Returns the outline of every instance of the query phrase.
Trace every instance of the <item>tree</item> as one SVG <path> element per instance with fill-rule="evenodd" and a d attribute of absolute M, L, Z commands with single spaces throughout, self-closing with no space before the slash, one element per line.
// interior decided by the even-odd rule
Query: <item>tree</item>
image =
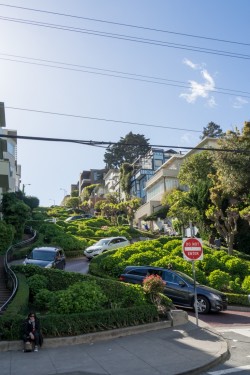
<path fill-rule="evenodd" d="M 121 166 L 120 171 L 120 185 L 122 190 L 125 194 L 126 200 L 128 200 L 130 199 L 131 181 L 133 171 L 133 167 L 131 164 L 127 163 L 123 163 Z"/>
<path fill-rule="evenodd" d="M 134 134 L 131 132 L 125 136 L 125 138 L 121 137 L 119 142 L 107 148 L 107 150 L 104 155 L 104 162 L 109 169 L 114 168 L 119 168 L 124 163 L 128 163 L 132 164 L 138 157 L 145 154 L 149 151 L 150 147 L 149 142 L 148 144 L 149 139 L 146 139 L 144 135 L 138 134 Z"/>
<path fill-rule="evenodd" d="M 141 205 L 141 199 L 139 198 L 135 198 L 133 199 L 119 203 L 118 206 L 119 210 L 124 212 L 127 216 L 127 219 L 129 223 L 131 228 L 133 227 L 133 222 L 135 215 L 135 213 L 137 210 Z"/>
<path fill-rule="evenodd" d="M 210 190 L 210 196 L 212 204 L 209 208 L 206 213 L 209 218 L 214 221 L 215 227 L 220 234 L 226 241 L 228 248 L 228 253 L 232 255 L 235 236 L 238 232 L 238 220 L 243 210 L 242 219 L 247 219 L 244 209 L 249 206 L 250 182 L 250 171 L 249 167 L 250 163 L 250 123 L 246 122 L 243 129 L 242 134 L 237 128 L 235 132 L 230 131 L 224 138 L 219 141 L 219 148 L 224 150 L 227 149 L 236 151 L 217 151 L 213 153 L 213 163 L 216 169 L 216 175 L 212 176 L 213 184 Z"/>
<path fill-rule="evenodd" d="M 26 221 L 31 218 L 31 211 L 30 207 L 16 197 L 15 193 L 4 193 L 2 200 L 2 211 L 4 220 L 7 224 L 11 224 L 15 230 L 15 234 L 14 236 L 16 240 L 21 239 L 23 235 Z"/>
<path fill-rule="evenodd" d="M 35 208 L 39 207 L 39 199 L 37 197 L 31 196 L 24 196 L 23 200 L 25 204 L 29 206 L 32 212 Z"/>
<path fill-rule="evenodd" d="M 80 197 L 74 197 L 70 198 L 66 198 L 65 206 L 69 208 L 73 208 L 74 209 L 79 208 L 81 202 L 80 201 Z"/>
<path fill-rule="evenodd" d="M 204 151 L 197 154 L 195 154 L 186 159 L 182 165 L 178 176 L 181 184 L 188 186 L 189 190 L 185 197 L 183 204 L 184 204 L 188 207 L 192 207 L 196 209 L 199 214 L 197 215 L 196 220 L 196 224 L 199 229 L 200 234 L 208 237 L 210 231 L 211 221 L 206 215 L 205 213 L 211 203 L 210 196 L 210 190 L 212 183 L 211 176 L 213 176 L 216 172 L 213 162 L 212 153 L 209 151 Z"/>
<path fill-rule="evenodd" d="M 219 138 L 225 135 L 222 130 L 221 127 L 213 122 L 209 122 L 207 126 L 203 128 L 203 132 L 201 136 L 200 135 L 200 139 L 203 139 L 207 137 L 218 138 Z"/>

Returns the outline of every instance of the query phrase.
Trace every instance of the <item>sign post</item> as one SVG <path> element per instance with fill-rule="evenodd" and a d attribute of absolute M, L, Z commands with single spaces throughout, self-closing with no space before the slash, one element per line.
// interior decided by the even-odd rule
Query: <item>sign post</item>
<path fill-rule="evenodd" d="M 194 305 L 195 309 L 196 321 L 197 327 L 198 325 L 198 315 L 197 300 L 196 279 L 195 270 L 195 266 L 194 261 L 197 260 L 201 260 L 203 259 L 203 255 L 202 240 L 199 238 L 190 237 L 192 238 L 183 238 L 182 247 L 184 259 L 189 260 L 187 261 L 192 261 L 192 267 L 194 282 L 194 294 L 195 300 Z"/>

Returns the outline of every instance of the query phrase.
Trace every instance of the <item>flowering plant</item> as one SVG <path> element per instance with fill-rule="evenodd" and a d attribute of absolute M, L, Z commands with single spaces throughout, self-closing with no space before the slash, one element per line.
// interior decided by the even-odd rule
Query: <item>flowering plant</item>
<path fill-rule="evenodd" d="M 163 292 L 165 287 L 165 283 L 159 275 L 149 275 L 151 276 L 147 276 L 143 281 L 143 288 L 145 292 L 150 294 L 152 295 L 156 295 Z"/>

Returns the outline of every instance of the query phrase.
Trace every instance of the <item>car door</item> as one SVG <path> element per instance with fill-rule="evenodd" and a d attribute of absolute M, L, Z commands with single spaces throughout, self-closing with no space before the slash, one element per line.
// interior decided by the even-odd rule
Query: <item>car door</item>
<path fill-rule="evenodd" d="M 172 271 L 170 271 L 166 270 L 165 272 L 164 270 L 162 277 L 165 282 L 166 280 L 166 284 L 164 292 L 173 302 L 174 304 L 188 306 L 190 305 L 190 292 L 191 294 L 190 288 L 187 283 L 176 274 Z"/>

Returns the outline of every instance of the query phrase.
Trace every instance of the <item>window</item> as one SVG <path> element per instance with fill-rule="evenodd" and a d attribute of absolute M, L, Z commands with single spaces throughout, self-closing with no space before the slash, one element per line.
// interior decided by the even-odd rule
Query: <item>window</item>
<path fill-rule="evenodd" d="M 147 270 L 145 269 L 134 269 L 130 271 L 129 270 L 128 274 L 140 276 L 144 276 L 143 277 L 147 275 Z"/>

